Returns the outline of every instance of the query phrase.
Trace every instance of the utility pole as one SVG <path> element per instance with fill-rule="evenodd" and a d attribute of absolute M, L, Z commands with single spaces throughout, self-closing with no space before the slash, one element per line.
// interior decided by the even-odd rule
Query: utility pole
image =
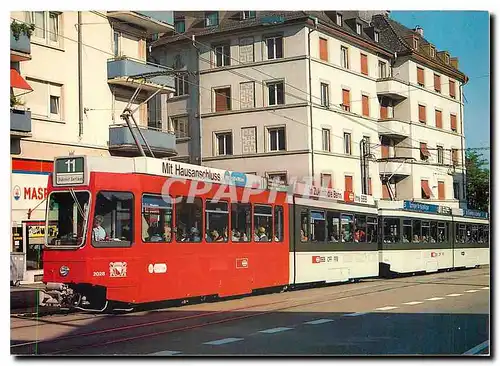
<path fill-rule="evenodd" d="M 369 165 L 368 158 L 370 155 L 367 148 L 366 140 L 364 137 L 360 142 L 360 160 L 361 176 L 361 180 L 362 194 L 368 194 L 368 185 L 369 169 Z"/>

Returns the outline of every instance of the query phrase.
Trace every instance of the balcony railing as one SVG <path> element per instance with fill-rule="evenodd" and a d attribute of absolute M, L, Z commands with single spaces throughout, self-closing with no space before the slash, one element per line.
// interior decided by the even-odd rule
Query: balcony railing
<path fill-rule="evenodd" d="M 384 160 L 382 159 L 379 160 L 379 169 L 380 175 L 390 176 L 392 175 L 395 177 L 406 177 L 411 175 L 411 164 L 403 158 L 398 159 L 396 158 Z"/>
<path fill-rule="evenodd" d="M 11 54 L 11 62 L 15 62 L 24 61 L 31 59 L 31 43 L 30 38 L 22 33 L 20 34 L 18 39 L 16 40 L 11 30 L 10 44 Z"/>
<path fill-rule="evenodd" d="M 402 121 L 402 120 L 395 118 L 387 118 L 385 119 L 380 119 L 378 123 L 378 129 L 379 135 L 397 139 L 402 139 L 406 138 L 410 136 L 410 124 Z"/>
<path fill-rule="evenodd" d="M 127 125 L 125 124 L 121 124 L 119 125 L 110 125 L 109 132 L 109 151 L 115 155 L 132 156 L 137 156 L 140 154 L 133 137 Z M 176 144 L 176 138 L 174 133 L 151 128 L 141 127 L 141 131 L 156 157 L 169 157 L 177 155 Z M 135 127 L 134 126 L 134 131 L 144 150 L 148 154 L 146 145 Z"/>
<path fill-rule="evenodd" d="M 409 88 L 407 84 L 403 81 L 393 77 L 388 77 L 386 78 L 382 78 L 377 80 L 376 84 L 377 90 L 378 95 L 386 96 L 396 100 L 400 100 L 408 98 L 408 90 Z"/>
<path fill-rule="evenodd" d="M 31 111 L 11 108 L 10 115 L 11 135 L 14 135 L 22 137 L 27 137 L 31 136 L 32 123 L 31 120 Z"/>

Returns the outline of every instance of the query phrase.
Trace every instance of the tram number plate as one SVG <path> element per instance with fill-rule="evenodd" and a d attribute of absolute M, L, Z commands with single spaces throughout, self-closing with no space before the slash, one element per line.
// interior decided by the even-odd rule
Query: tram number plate
<path fill-rule="evenodd" d="M 93 273 L 93 277 L 102 277 L 106 275 L 107 274 L 103 271 L 94 271 Z"/>
<path fill-rule="evenodd" d="M 62 158 L 56 159 L 55 164 L 55 181 L 57 185 L 63 185 L 84 184 L 84 157 L 71 157 L 69 158 Z"/>

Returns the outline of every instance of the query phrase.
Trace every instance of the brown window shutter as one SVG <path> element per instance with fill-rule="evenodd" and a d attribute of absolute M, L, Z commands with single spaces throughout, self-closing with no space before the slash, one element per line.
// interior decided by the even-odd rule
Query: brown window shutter
<path fill-rule="evenodd" d="M 451 128 L 453 131 L 457 131 L 457 122 L 456 115 L 450 114 L 450 122 Z"/>
<path fill-rule="evenodd" d="M 382 144 L 381 147 L 381 152 L 382 158 L 388 158 L 389 156 L 389 145 L 386 145 Z"/>
<path fill-rule="evenodd" d="M 449 93 L 450 97 L 455 98 L 455 82 L 453 80 L 449 80 Z"/>
<path fill-rule="evenodd" d="M 385 106 L 381 105 L 380 108 L 380 119 L 387 119 L 388 117 L 388 110 L 387 106 Z"/>
<path fill-rule="evenodd" d="M 328 61 L 328 53 L 327 40 L 322 38 L 319 38 L 320 54 L 320 59 L 326 61 Z"/>
<path fill-rule="evenodd" d="M 344 106 L 350 107 L 350 92 L 349 90 L 343 89 L 342 92 L 342 102 Z"/>
<path fill-rule="evenodd" d="M 353 192 L 353 187 L 352 176 L 345 176 L 345 191 Z"/>
<path fill-rule="evenodd" d="M 435 115 L 436 127 L 438 128 L 442 128 L 442 112 L 438 110 L 435 110 Z"/>
<path fill-rule="evenodd" d="M 362 112 L 363 116 L 369 116 L 369 100 L 368 96 L 363 95 L 362 98 Z"/>
<path fill-rule="evenodd" d="M 368 75 L 368 64 L 367 55 L 363 54 L 361 54 L 361 73 L 365 75 Z"/>
<path fill-rule="evenodd" d="M 420 150 L 422 154 L 423 155 L 427 157 L 430 157 L 430 153 L 429 151 L 426 143 L 420 143 Z"/>
<path fill-rule="evenodd" d="M 372 182 L 371 178 L 368 178 L 368 195 L 370 195 L 371 197 L 372 193 Z"/>
<path fill-rule="evenodd" d="M 382 184 L 382 198 L 387 199 L 391 198 L 390 197 L 388 188 L 386 184 Z"/>
<path fill-rule="evenodd" d="M 417 67 L 417 80 L 418 84 L 425 85 L 424 74 L 424 69 Z"/>
<path fill-rule="evenodd" d="M 434 77 L 434 87 L 435 91 L 441 91 L 441 85 L 440 76 L 435 74 Z"/>
<path fill-rule="evenodd" d="M 440 181 L 438 183 L 438 199 L 440 200 L 444 200 L 445 198 L 445 187 L 444 182 Z"/>
<path fill-rule="evenodd" d="M 429 199 L 432 195 L 432 192 L 428 184 L 428 181 L 426 180 L 421 180 L 421 188 L 424 192 L 425 196 L 425 198 Z"/>
<path fill-rule="evenodd" d="M 456 149 L 452 149 L 452 159 L 453 165 L 458 165 L 458 150 Z"/>
<path fill-rule="evenodd" d="M 422 105 L 420 105 L 418 106 L 419 110 L 419 121 L 425 123 L 426 121 L 426 107 Z"/>
<path fill-rule="evenodd" d="M 227 90 L 225 89 L 215 90 L 216 96 L 216 112 L 224 111 L 228 110 L 228 103 L 227 98 L 228 100 Z"/>

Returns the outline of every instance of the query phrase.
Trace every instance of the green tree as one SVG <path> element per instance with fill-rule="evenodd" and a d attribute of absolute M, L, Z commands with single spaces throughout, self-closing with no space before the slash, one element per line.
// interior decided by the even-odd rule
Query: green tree
<path fill-rule="evenodd" d="M 490 176 L 490 170 L 487 168 L 488 164 L 487 160 L 480 154 L 472 150 L 467 150 L 465 159 L 467 183 L 467 204 L 469 208 L 485 211 L 489 211 L 489 198 L 490 186 L 489 182 Z"/>

